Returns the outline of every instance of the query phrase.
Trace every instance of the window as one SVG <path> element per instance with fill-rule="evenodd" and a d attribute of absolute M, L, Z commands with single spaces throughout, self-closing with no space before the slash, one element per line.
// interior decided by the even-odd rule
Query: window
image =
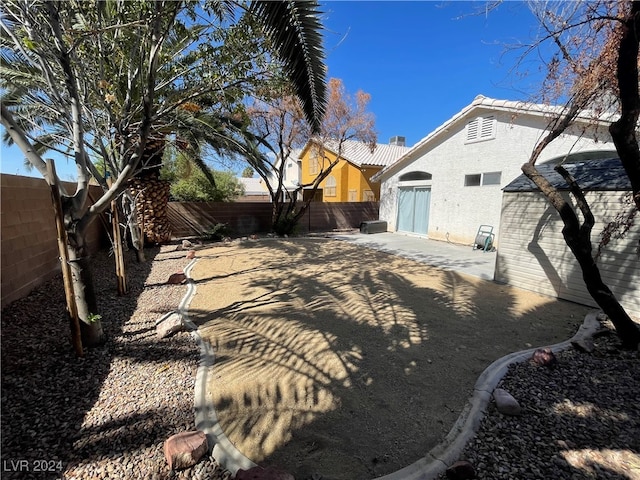
<path fill-rule="evenodd" d="M 500 185 L 501 179 L 501 172 L 488 172 L 480 174 L 471 174 L 465 175 L 464 186 L 477 186 Z"/>
<path fill-rule="evenodd" d="M 479 186 L 481 183 L 481 174 L 468 174 L 470 175 L 465 175 L 464 186 Z"/>
<path fill-rule="evenodd" d="M 337 184 L 336 180 L 334 176 L 328 176 L 325 182 L 324 193 L 325 197 L 336 197 L 336 186 Z"/>
<path fill-rule="evenodd" d="M 351 202 L 357 202 L 358 200 L 357 190 L 349 190 L 348 195 L 348 201 Z"/>
<path fill-rule="evenodd" d="M 309 175 L 317 175 L 320 170 L 320 154 L 319 150 L 317 146 L 313 146 L 310 152 L 309 161 Z"/>
<path fill-rule="evenodd" d="M 432 180 L 432 174 L 426 172 L 418 171 L 409 172 L 404 174 L 399 177 L 399 181 L 411 181 L 428 180 Z"/>
<path fill-rule="evenodd" d="M 493 116 L 486 116 L 484 117 L 478 117 L 468 122 L 466 129 L 466 143 L 471 143 L 486 140 L 494 139 L 496 136 L 496 118 Z"/>
<path fill-rule="evenodd" d="M 310 158 L 309 167 L 309 174 L 312 175 L 317 175 L 319 171 L 319 160 L 317 156 L 312 155 Z"/>
<path fill-rule="evenodd" d="M 501 179 L 501 172 L 489 172 L 487 173 L 483 173 L 482 178 L 482 185 L 500 185 Z"/>
<path fill-rule="evenodd" d="M 375 196 L 372 190 L 364 190 L 363 193 L 363 201 L 368 202 L 374 202 L 375 200 Z"/>

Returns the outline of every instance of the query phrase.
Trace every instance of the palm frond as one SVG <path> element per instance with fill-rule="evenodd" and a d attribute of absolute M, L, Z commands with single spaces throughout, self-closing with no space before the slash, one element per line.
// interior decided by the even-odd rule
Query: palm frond
<path fill-rule="evenodd" d="M 265 36 L 272 42 L 278 56 L 283 62 L 285 71 L 292 82 L 294 89 L 302 104 L 305 115 L 314 131 L 318 131 L 323 119 L 326 103 L 326 68 L 324 62 L 325 57 L 321 32 L 322 28 L 319 18 L 318 2 L 314 1 L 300 1 L 286 0 L 284 1 L 256 1 L 251 4 L 250 11 L 260 22 Z"/>

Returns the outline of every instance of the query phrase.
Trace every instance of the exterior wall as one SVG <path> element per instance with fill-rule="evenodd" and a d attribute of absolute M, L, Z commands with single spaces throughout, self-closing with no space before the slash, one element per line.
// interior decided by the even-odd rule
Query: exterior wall
<path fill-rule="evenodd" d="M 29 294 L 36 287 L 60 273 L 57 245 L 57 235 L 49 187 L 43 179 L 0 174 L 0 237 L 1 303 L 2 307 Z M 174 237 L 200 235 L 203 229 L 218 222 L 229 223 L 238 235 L 269 232 L 272 206 L 271 202 L 209 204 L 205 203 L 183 203 L 169 202 L 168 213 Z M 361 222 L 378 219 L 378 202 L 356 203 L 313 204 L 300 223 L 300 232 L 323 231 L 334 229 L 358 228 Z M 95 252 L 109 243 L 102 220 L 97 218 L 89 228 L 87 239 L 90 252 Z M 101 188 L 91 187 L 91 195 L 95 200 L 101 196 Z M 75 184 L 65 183 L 68 191 L 73 191 Z"/>
<path fill-rule="evenodd" d="M 431 184 L 431 198 L 428 234 L 430 238 L 465 244 L 472 243 L 481 224 L 492 225 L 498 239 L 500 228 L 500 213 L 502 198 L 502 188 L 521 174 L 520 166 L 527 161 L 544 128 L 544 119 L 527 116 L 513 118 L 512 114 L 482 109 L 477 109 L 470 116 L 452 125 L 419 151 L 413 152 L 414 160 L 390 177 L 385 177 L 381 185 L 380 219 L 387 221 L 389 231 L 397 231 L 397 200 L 400 175 L 413 171 L 424 171 L 432 174 L 432 180 L 426 183 Z M 566 134 L 550 144 L 539 159 L 539 163 L 554 159 L 569 152 L 600 150 L 613 150 L 612 144 L 602 142 L 609 137 L 607 132 L 599 132 L 600 142 L 580 137 L 579 132 Z M 493 114 L 497 120 L 496 137 L 492 139 L 466 144 L 466 123 L 472 117 Z M 502 171 L 500 185 L 464 187 L 465 175 Z"/>
<path fill-rule="evenodd" d="M 370 167 L 363 169 L 342 159 L 336 164 L 332 170 L 330 175 L 336 179 L 336 196 L 332 197 L 326 195 L 326 178 L 321 182 L 319 188 L 323 190 L 323 202 L 332 203 L 350 202 L 350 191 L 356 190 L 356 202 L 360 202 L 364 201 L 364 190 L 373 190 L 376 202 L 380 197 L 380 183 L 371 182 L 370 178 L 382 168 Z M 309 173 L 309 168 L 311 152 L 311 148 L 306 148 L 301 155 L 301 183 L 306 184 L 312 183 L 316 176 Z M 330 151 L 325 151 L 325 166 L 336 160 L 336 155 Z"/>
<path fill-rule="evenodd" d="M 217 223 L 224 223 L 228 224 L 234 235 L 246 235 L 271 231 L 271 221 L 272 203 L 237 203 L 227 202 L 223 203 L 205 202 L 168 202 L 168 214 L 174 238 L 194 236 L 198 236 Z M 300 233 L 319 231 L 328 231 L 334 229 L 349 229 L 358 228 L 363 221 L 377 220 L 378 216 L 378 203 L 374 202 L 312 203 L 298 225 Z"/>
<path fill-rule="evenodd" d="M 561 232 L 563 225 L 557 213 L 539 192 L 509 192 L 504 194 L 502 210 L 502 226 L 494 280 L 522 288 L 587 305 L 597 306 L 584 286 L 581 271 L 565 242 Z M 640 260 L 635 251 L 640 233 L 640 224 L 636 223 L 623 240 L 613 240 L 604 250 L 598 262 L 604 281 L 612 290 L 629 314 L 640 320 Z M 588 192 L 587 197 L 596 219 L 591 238 L 595 250 L 600 240 L 600 233 L 606 223 L 622 210 L 621 201 L 625 194 L 621 192 Z"/>
<path fill-rule="evenodd" d="M 57 243 L 57 235 L 50 189 L 43 179 L 3 174 L 0 177 L 0 222 L 1 242 L 0 246 L 1 256 L 1 303 L 2 307 L 26 295 L 37 286 L 52 278 L 61 271 Z M 98 219 L 91 225 L 87 240 L 90 252 L 94 252 L 107 242 L 102 222 Z M 94 199 L 101 195 L 100 187 L 91 187 Z M 73 191 L 76 185 L 65 183 L 68 191 Z"/>

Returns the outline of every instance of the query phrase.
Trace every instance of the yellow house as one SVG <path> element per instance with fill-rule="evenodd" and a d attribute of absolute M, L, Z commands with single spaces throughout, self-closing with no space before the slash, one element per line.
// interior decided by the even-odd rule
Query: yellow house
<path fill-rule="evenodd" d="M 390 144 L 378 144 L 372 153 L 368 144 L 356 141 L 348 140 L 343 143 L 340 158 L 337 153 L 337 142 L 331 142 L 324 144 L 322 153 L 314 140 L 309 141 L 302 150 L 299 156 L 300 166 L 300 184 L 305 185 L 312 184 L 317 177 L 325 172 L 333 162 L 338 161 L 329 174 L 321 182 L 313 200 L 327 202 L 359 202 L 380 201 L 380 183 L 371 181 L 371 177 L 385 167 L 394 164 L 409 148 L 404 145 L 404 137 L 393 137 Z M 303 199 L 308 199 L 313 193 L 311 187 L 305 187 L 303 191 Z"/>

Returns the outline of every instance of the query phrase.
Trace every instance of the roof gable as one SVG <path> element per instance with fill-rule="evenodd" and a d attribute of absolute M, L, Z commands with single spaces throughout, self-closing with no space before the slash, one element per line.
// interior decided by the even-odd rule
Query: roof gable
<path fill-rule="evenodd" d="M 545 126 L 549 119 L 563 113 L 564 107 L 529 103 L 520 101 L 499 100 L 477 95 L 473 102 L 434 130 L 408 150 L 400 159 L 376 175 L 376 180 L 388 177 L 411 162 L 416 154 L 435 142 L 440 140 L 443 135 L 447 135 L 454 125 L 472 118 L 491 112 L 506 112 L 515 115 L 519 114 L 531 117 L 538 117 Z M 586 111 L 575 119 L 577 123 L 594 122 L 604 125 L 609 125 L 614 118 L 612 116 L 608 118 L 598 117 L 594 113 Z"/>

